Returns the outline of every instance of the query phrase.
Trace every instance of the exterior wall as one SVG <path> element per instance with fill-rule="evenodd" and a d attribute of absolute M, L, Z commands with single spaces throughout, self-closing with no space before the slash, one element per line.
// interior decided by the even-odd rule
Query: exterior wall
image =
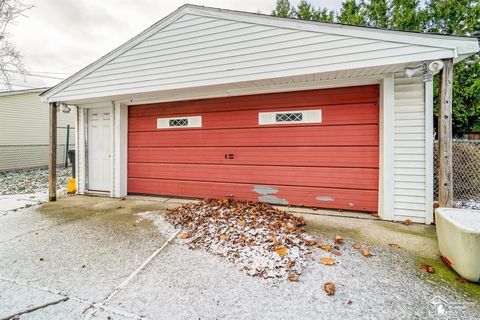
<path fill-rule="evenodd" d="M 0 170 L 17 169 L 22 168 L 46 166 L 48 162 L 49 126 L 48 122 L 49 112 L 48 104 L 40 102 L 39 92 L 29 92 L 0 96 Z M 57 135 L 58 133 L 58 154 L 57 158 L 58 164 L 64 163 L 67 124 L 69 124 L 71 129 L 70 134 L 70 149 L 74 149 L 75 137 L 74 129 L 75 127 L 75 110 L 73 107 L 69 114 L 64 113 L 60 110 L 58 114 Z"/>
<path fill-rule="evenodd" d="M 431 143 L 432 121 L 432 111 L 428 96 L 432 94 L 432 86 L 426 86 L 422 77 L 407 78 L 402 74 L 395 74 L 394 144 L 394 220 L 401 221 L 409 219 L 415 222 L 423 222 L 430 223 L 432 219 L 432 208 L 433 204 L 431 200 L 432 187 L 431 182 L 431 163 L 432 147 Z M 429 88 L 427 93 L 425 88 Z"/>
<path fill-rule="evenodd" d="M 186 14 L 167 25 L 159 25 L 157 29 L 141 36 L 122 53 L 52 96 L 51 99 L 64 101 L 96 97 L 104 97 L 233 83 L 269 78 L 289 77 L 301 75 L 405 63 L 442 57 L 451 56 L 453 50 L 437 47 L 401 42 L 360 37 L 354 32 L 342 35 L 325 25 L 311 30 L 303 30 L 294 20 L 286 27 L 271 26 L 262 21 L 258 23 L 241 21 L 244 17 L 232 17 L 225 19 L 218 17 Z"/>

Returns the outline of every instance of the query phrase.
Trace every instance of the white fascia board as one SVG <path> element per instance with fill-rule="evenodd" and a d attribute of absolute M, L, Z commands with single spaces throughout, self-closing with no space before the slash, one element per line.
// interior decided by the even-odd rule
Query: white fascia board
<path fill-rule="evenodd" d="M 44 92 L 40 95 L 42 102 L 48 102 L 61 101 L 49 99 L 60 91 L 84 77 L 117 57 L 140 43 L 155 33 L 164 28 L 185 14 L 186 4 L 164 18 L 154 24 L 139 34 L 113 50 L 91 64 L 82 69 L 70 77 Z"/>
<path fill-rule="evenodd" d="M 471 54 L 479 51 L 478 39 L 474 38 L 413 32 L 371 28 L 331 23 L 325 23 L 295 19 L 274 17 L 268 15 L 236 11 L 191 5 L 187 5 L 186 10 L 187 13 L 211 17 L 271 26 L 299 30 L 327 33 L 346 36 L 371 39 L 391 42 L 395 42 L 442 48 L 458 49 L 458 54 Z"/>

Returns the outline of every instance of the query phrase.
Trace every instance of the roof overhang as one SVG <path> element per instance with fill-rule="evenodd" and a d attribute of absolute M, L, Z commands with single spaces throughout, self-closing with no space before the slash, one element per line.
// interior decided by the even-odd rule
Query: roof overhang
<path fill-rule="evenodd" d="M 266 15 L 190 5 L 184 5 L 137 36 L 55 86 L 42 93 L 42 102 L 65 101 L 69 103 L 82 103 L 90 101 L 143 99 L 148 96 L 168 96 L 183 90 L 203 91 L 214 86 L 231 90 L 238 88 L 244 89 L 257 81 L 266 81 L 282 84 L 282 79 L 291 78 L 295 81 L 303 79 L 321 79 L 326 75 L 335 72 L 348 78 L 347 70 L 368 70 L 363 76 L 369 76 L 389 72 L 396 72 L 407 66 L 414 66 L 425 61 L 452 58 L 457 62 L 479 51 L 478 39 L 474 38 L 379 29 L 338 24 L 326 23 L 274 17 Z M 70 87 L 86 77 L 165 28 L 187 14 L 214 19 L 219 19 L 283 29 L 319 33 L 342 37 L 353 37 L 381 43 L 392 43 L 419 48 L 425 48 L 425 50 L 402 56 L 371 60 L 360 58 L 356 61 L 335 65 L 324 65 L 311 72 L 309 68 L 286 70 L 235 79 L 229 79 L 225 77 L 221 80 L 203 85 L 190 85 L 185 83 L 164 85 L 160 87 L 153 87 L 133 88 L 121 91 L 108 91 L 78 95 L 61 95 Z"/>

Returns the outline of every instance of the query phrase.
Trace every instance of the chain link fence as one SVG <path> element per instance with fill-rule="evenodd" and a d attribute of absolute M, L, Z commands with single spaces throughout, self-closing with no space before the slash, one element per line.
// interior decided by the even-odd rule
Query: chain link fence
<path fill-rule="evenodd" d="M 454 206 L 460 208 L 465 208 L 480 209 L 480 141 L 468 140 L 454 140 L 452 145 L 453 159 L 453 178 L 454 200 Z M 434 199 L 438 201 L 438 142 L 434 142 Z"/>
<path fill-rule="evenodd" d="M 38 144 L 36 145 L 0 145 L 0 171 L 7 170 L 12 170 L 28 168 L 44 167 L 48 166 L 49 144 Z M 65 144 L 57 144 L 57 165 L 65 164 L 66 146 Z M 72 149 L 71 144 L 68 149 Z"/>

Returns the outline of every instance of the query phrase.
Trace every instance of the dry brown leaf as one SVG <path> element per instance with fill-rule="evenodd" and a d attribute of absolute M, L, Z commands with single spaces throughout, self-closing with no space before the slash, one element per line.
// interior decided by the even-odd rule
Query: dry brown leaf
<path fill-rule="evenodd" d="M 335 294 L 335 285 L 333 283 L 329 282 L 324 284 L 324 289 L 328 296 L 331 296 Z"/>
<path fill-rule="evenodd" d="M 407 219 L 401 222 L 401 223 L 405 225 L 411 225 L 412 223 L 413 222 L 409 219 Z"/>
<path fill-rule="evenodd" d="M 334 242 L 337 244 L 342 244 L 344 243 L 343 239 L 340 235 L 336 235 L 335 238 Z"/>
<path fill-rule="evenodd" d="M 422 264 L 420 267 L 421 270 L 428 273 L 434 273 L 434 268 L 431 266 L 426 264 Z"/>
<path fill-rule="evenodd" d="M 298 275 L 290 274 L 288 276 L 288 280 L 292 281 L 293 282 L 297 282 L 299 281 L 299 277 Z"/>
<path fill-rule="evenodd" d="M 320 242 L 316 244 L 317 247 L 329 252 L 330 250 L 331 252 L 332 247 L 331 245 L 326 243 Z"/>
<path fill-rule="evenodd" d="M 341 256 L 341 252 L 337 250 L 332 250 L 331 253 L 337 256 Z"/>
<path fill-rule="evenodd" d="M 353 242 L 352 247 L 358 250 L 362 248 L 362 246 L 358 243 L 354 243 Z"/>
<path fill-rule="evenodd" d="M 226 241 L 228 238 L 225 234 L 221 234 L 219 237 L 220 240 L 222 241 Z"/>
<path fill-rule="evenodd" d="M 242 227 L 244 227 L 246 225 L 246 221 L 244 220 L 240 220 L 239 222 L 238 220 L 238 225 Z"/>
<path fill-rule="evenodd" d="M 364 248 L 361 250 L 362 254 L 366 257 L 369 257 L 373 255 L 369 252 L 369 250 L 365 248 Z"/>
<path fill-rule="evenodd" d="M 465 284 L 469 283 L 468 280 L 464 279 L 466 278 L 461 277 L 457 277 L 457 281 L 463 284 Z"/>
<path fill-rule="evenodd" d="M 285 266 L 285 267 L 287 270 L 291 268 L 295 263 L 295 261 L 291 259 L 289 259 Z"/>
<path fill-rule="evenodd" d="M 285 246 L 280 246 L 275 249 L 276 253 L 280 255 L 281 256 L 285 256 L 287 252 L 287 247 Z"/>
<path fill-rule="evenodd" d="M 191 233 L 188 231 L 185 231 L 181 232 L 178 236 L 179 239 L 187 239 L 191 237 Z"/>
<path fill-rule="evenodd" d="M 325 265 L 333 265 L 335 264 L 335 260 L 333 258 L 327 257 L 322 257 L 320 260 L 321 263 Z"/>
<path fill-rule="evenodd" d="M 388 244 L 391 248 L 400 249 L 400 246 L 398 244 L 394 243 L 390 243 Z"/>

